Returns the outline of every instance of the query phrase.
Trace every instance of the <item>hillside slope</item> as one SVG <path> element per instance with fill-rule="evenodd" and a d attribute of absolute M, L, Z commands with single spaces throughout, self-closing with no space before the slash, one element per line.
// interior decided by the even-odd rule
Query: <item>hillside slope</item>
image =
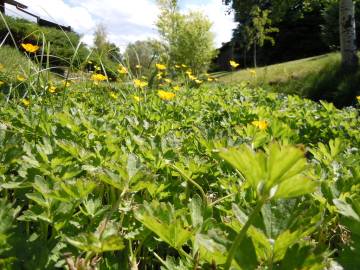
<path fill-rule="evenodd" d="M 245 69 L 234 72 L 219 73 L 214 74 L 220 81 L 227 84 L 245 82 L 253 86 L 260 86 L 268 90 L 290 94 L 295 94 L 315 100 L 326 100 L 333 103 L 339 107 L 351 105 L 355 105 L 355 96 L 360 95 L 360 70 L 351 74 L 343 73 L 340 68 L 340 53 L 331 53 L 314 57 L 293 61 L 272 65 L 255 69 Z"/>

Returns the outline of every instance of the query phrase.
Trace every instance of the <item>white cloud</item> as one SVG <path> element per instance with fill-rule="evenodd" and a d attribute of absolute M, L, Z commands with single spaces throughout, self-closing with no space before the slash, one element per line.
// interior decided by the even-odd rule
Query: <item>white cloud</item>
<path fill-rule="evenodd" d="M 70 26 L 77 32 L 83 35 L 83 41 L 88 44 L 92 44 L 93 34 L 97 24 L 101 23 L 105 25 L 109 34 L 109 39 L 123 49 L 128 43 L 148 38 L 157 38 L 157 33 L 155 27 L 155 22 L 159 12 L 154 0 L 133 0 L 129 1 L 119 0 L 85 0 L 81 1 L 77 0 L 22 0 L 21 2 L 29 7 L 28 11 L 34 13 L 42 18 L 50 20 L 66 26 Z M 220 46 L 222 42 L 230 41 L 231 35 L 231 31 L 235 24 L 232 21 L 232 16 L 225 16 L 226 7 L 222 5 L 220 0 L 212 0 L 207 3 L 200 5 L 187 5 L 185 9 L 200 9 L 214 22 L 213 31 L 216 35 L 216 45 Z M 7 13 L 10 15 L 20 15 L 21 13 L 14 7 L 7 5 Z"/>
<path fill-rule="evenodd" d="M 206 2 L 208 3 L 200 4 L 188 4 L 186 7 L 187 10 L 199 10 L 206 14 L 210 20 L 213 24 L 212 30 L 216 36 L 216 47 L 220 47 L 223 42 L 229 42 L 232 36 L 232 31 L 237 25 L 233 19 L 233 14 L 227 15 L 227 7 L 221 3 L 223 2 L 219 0 L 211 0 Z"/>

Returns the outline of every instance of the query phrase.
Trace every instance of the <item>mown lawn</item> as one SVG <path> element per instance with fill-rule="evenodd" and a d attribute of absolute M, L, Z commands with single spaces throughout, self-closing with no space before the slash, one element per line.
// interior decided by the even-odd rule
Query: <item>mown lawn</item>
<path fill-rule="evenodd" d="M 248 69 L 227 73 L 221 73 L 217 76 L 220 81 L 227 83 L 235 83 L 245 81 L 249 81 L 253 83 L 262 84 L 267 84 L 271 85 L 284 83 L 293 80 L 297 80 L 305 78 L 309 74 L 318 72 L 327 65 L 331 64 L 335 64 L 340 59 L 340 55 L 336 53 L 329 54 L 293 61 L 258 68 L 254 69 Z M 253 73 L 254 70 L 257 73 Z"/>

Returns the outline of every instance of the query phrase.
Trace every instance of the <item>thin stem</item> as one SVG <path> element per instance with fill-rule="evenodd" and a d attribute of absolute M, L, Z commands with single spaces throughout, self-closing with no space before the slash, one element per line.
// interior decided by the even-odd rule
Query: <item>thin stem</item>
<path fill-rule="evenodd" d="M 227 195 L 214 201 L 209 205 L 210 207 L 214 206 L 219 203 L 227 199 L 228 198 L 232 197 L 233 196 L 237 194 L 233 193 L 228 195 Z"/>
<path fill-rule="evenodd" d="M 182 171 L 181 169 L 174 165 L 171 165 L 172 169 L 173 168 L 181 174 L 185 180 L 186 180 L 195 186 L 200 192 L 201 193 L 204 204 L 207 205 L 207 198 L 205 193 L 201 186 L 193 180 Z"/>
<path fill-rule="evenodd" d="M 231 266 L 232 261 L 235 255 L 235 253 L 238 247 L 241 243 L 245 236 L 248 229 L 252 223 L 253 223 L 254 219 L 259 212 L 261 208 L 264 204 L 266 200 L 265 201 L 264 199 L 259 201 L 254 209 L 243 227 L 236 237 L 230 249 L 225 265 L 224 270 L 229 270 Z"/>

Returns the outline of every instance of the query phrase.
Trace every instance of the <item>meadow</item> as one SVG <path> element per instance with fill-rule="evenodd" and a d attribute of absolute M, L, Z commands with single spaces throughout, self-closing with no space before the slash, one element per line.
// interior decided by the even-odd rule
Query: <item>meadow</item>
<path fill-rule="evenodd" d="M 359 97 L 354 102 L 355 106 L 339 109 L 327 101 L 315 102 L 298 96 L 264 90 L 244 80 L 230 83 L 218 82 L 208 75 L 195 76 L 185 65 L 168 66 L 164 63 L 157 63 L 152 78 L 146 78 L 129 72 L 126 66 L 119 64 L 116 78 L 110 80 L 98 65 L 90 73 L 85 69 L 63 78 L 51 73 L 46 64 L 46 56 L 27 58 L 41 49 L 36 45 L 22 44 L 22 52 L 0 47 L 0 65 L 0 269 L 182 269 L 338 269 L 358 269 L 360 247 L 360 138 Z M 11 52 L 15 57 L 6 58 Z"/>

